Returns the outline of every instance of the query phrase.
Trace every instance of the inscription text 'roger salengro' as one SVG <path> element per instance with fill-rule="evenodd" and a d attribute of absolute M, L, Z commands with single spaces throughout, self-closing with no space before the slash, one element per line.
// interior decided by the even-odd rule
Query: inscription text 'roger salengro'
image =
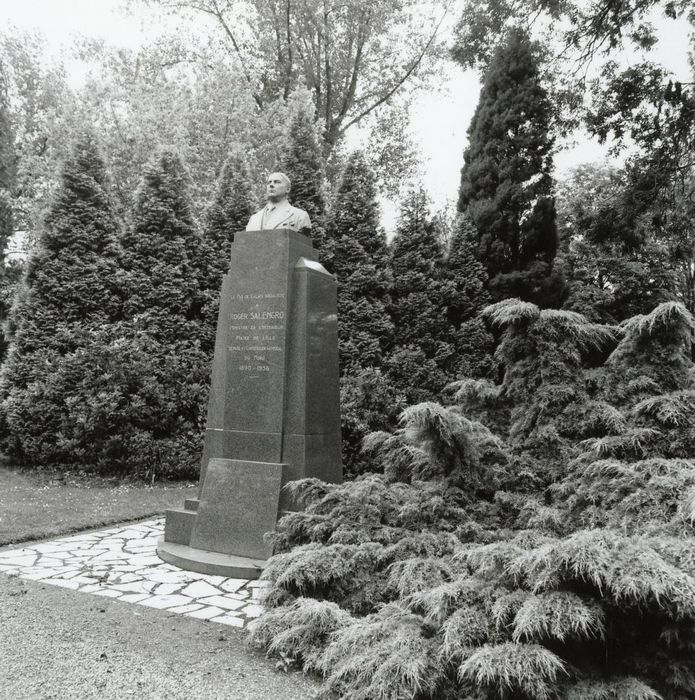
<path fill-rule="evenodd" d="M 231 343 L 229 347 L 231 364 L 238 371 L 246 374 L 249 379 L 257 378 L 282 364 L 285 327 L 285 311 L 269 308 L 266 304 L 273 301 L 284 302 L 285 294 L 236 294 L 237 309 L 230 314 Z"/>

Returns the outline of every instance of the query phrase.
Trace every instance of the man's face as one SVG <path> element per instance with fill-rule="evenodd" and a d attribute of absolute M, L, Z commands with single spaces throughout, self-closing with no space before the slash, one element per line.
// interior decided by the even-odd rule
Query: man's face
<path fill-rule="evenodd" d="M 282 200 L 287 196 L 289 189 L 285 179 L 278 173 L 273 173 L 268 176 L 266 187 L 266 195 L 267 199 L 274 202 Z"/>

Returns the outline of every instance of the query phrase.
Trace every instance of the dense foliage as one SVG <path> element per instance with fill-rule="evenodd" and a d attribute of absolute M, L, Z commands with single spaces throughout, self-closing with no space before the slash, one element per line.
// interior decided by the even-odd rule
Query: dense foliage
<path fill-rule="evenodd" d="M 446 287 L 443 276 L 445 254 L 433 220 L 430 214 L 426 195 L 422 189 L 414 189 L 406 195 L 403 201 L 394 239 L 391 245 L 391 268 L 393 276 L 390 311 L 394 326 L 394 348 L 386 364 L 389 378 L 398 392 L 402 393 L 406 402 L 411 403 L 437 396 L 449 379 L 445 369 L 452 353 L 449 322 L 444 311 L 446 304 Z"/>
<path fill-rule="evenodd" d="M 480 312 L 490 301 L 490 295 L 487 289 L 488 276 L 484 267 L 475 257 L 477 236 L 475 229 L 466 216 L 459 216 L 455 223 L 445 263 L 444 280 L 445 285 L 444 294 L 448 322 L 452 333 L 454 352 L 448 366 L 450 373 L 455 377 L 474 377 L 487 376 L 495 371 L 495 363 L 493 358 L 494 340 L 480 317 Z"/>
<path fill-rule="evenodd" d="M 593 319 L 615 323 L 640 313 L 647 313 L 657 304 L 676 298 L 676 276 L 669 262 L 668 251 L 653 235 L 648 222 L 650 214 L 636 216 L 637 209 L 634 194 L 634 171 L 599 166 L 585 165 L 575 169 L 558 187 L 558 216 L 564 248 L 563 252 L 569 291 L 564 307 L 581 313 Z M 687 255 L 687 248 L 683 247 L 680 254 Z"/>
<path fill-rule="evenodd" d="M 319 254 L 319 259 L 323 261 L 325 244 L 325 226 L 326 203 L 324 163 L 314 118 L 314 109 L 312 105 L 300 107 L 290 123 L 288 147 L 282 158 L 282 170 L 291 180 L 291 189 L 289 199 L 293 206 L 299 207 L 307 212 L 312 223 L 311 234 L 313 245 Z"/>
<path fill-rule="evenodd" d="M 237 152 L 229 155 L 223 166 L 218 180 L 214 199 L 206 214 L 206 218 L 201 245 L 197 255 L 199 261 L 201 293 L 203 297 L 201 314 L 202 320 L 202 331 L 201 342 L 204 349 L 212 354 L 214 347 L 218 318 L 220 292 L 223 276 L 229 271 L 232 246 L 236 232 L 244 231 L 251 215 L 255 209 L 253 202 L 253 190 L 246 161 L 243 154 Z"/>
<path fill-rule="evenodd" d="M 203 14 L 215 30 L 210 38 L 212 44 L 218 45 L 245 85 L 258 110 L 267 111 L 298 88 L 309 91 L 323 126 L 322 142 L 327 152 L 339 144 L 346 131 L 370 115 L 377 114 L 396 92 L 403 93 L 423 84 L 440 54 L 439 30 L 448 10 L 437 3 L 430 5 L 411 0 L 375 0 L 368 6 L 352 2 L 334 6 L 314 0 L 300 0 L 282 5 L 255 0 L 246 3 L 222 2 L 215 0 L 130 0 L 134 4 L 143 4 L 153 9 L 159 7 L 176 15 L 181 25 L 197 14 Z M 193 51 L 190 60 L 203 62 Z M 391 133 L 400 140 L 397 126 Z"/>
<path fill-rule="evenodd" d="M 693 152 L 695 101 L 692 88 L 692 67 L 684 55 L 693 42 L 679 47 L 672 37 L 695 22 L 691 3 L 660 0 L 618 0 L 612 3 L 539 0 L 523 3 L 506 0 L 466 0 L 455 34 L 454 58 L 464 65 L 488 69 L 510 32 L 521 26 L 543 46 L 542 62 L 539 66 L 543 87 L 551 97 L 550 130 L 553 135 L 566 133 L 580 125 L 601 142 L 610 146 L 611 155 L 621 151 L 629 157 L 613 183 L 599 177 L 591 183 L 584 172 L 573 178 L 578 193 L 596 213 L 592 233 L 601 233 L 598 255 L 594 255 L 595 236 L 589 243 L 579 236 L 568 264 L 571 292 L 568 307 L 590 315 L 619 320 L 651 309 L 655 303 L 675 297 L 692 312 L 695 308 L 694 249 L 689 223 L 693 213 Z M 669 45 L 669 60 L 653 48 Z M 631 57 L 628 65 L 622 60 L 627 50 Z"/>
<path fill-rule="evenodd" d="M 62 187 L 56 195 L 38 245 L 28 263 L 26 274 L 10 316 L 11 347 L 1 375 L 4 452 L 14 459 L 32 465 L 58 464 L 73 468 L 78 466 L 146 477 L 193 475 L 198 458 L 210 363 L 209 350 L 202 349 L 200 269 L 203 242 L 194 225 L 186 189 L 189 178 L 179 158 L 169 151 L 160 154 L 147 169 L 138 195 L 131 228 L 122 235 L 113 214 L 105 168 L 91 134 L 79 140 L 72 158 L 65 164 Z"/>
<path fill-rule="evenodd" d="M 691 634 L 695 617 L 695 572 L 692 565 L 692 495 L 695 484 L 695 438 L 688 419 L 695 401 L 691 380 L 690 340 L 695 321 L 680 304 L 664 304 L 617 327 L 596 326 L 574 312 L 545 310 L 516 299 L 489 306 L 485 316 L 503 332 L 498 354 L 506 369 L 502 385 L 473 379 L 459 382 L 454 406 L 425 403 L 405 409 L 397 432 L 372 434 L 365 445 L 384 471 L 338 486 L 305 479 L 290 486 L 307 507 L 282 519 L 273 538 L 278 551 L 263 575 L 272 583 L 266 603 L 272 608 L 253 627 L 251 643 L 325 677 L 325 697 L 364 698 L 686 698 L 695 692 Z"/>
<path fill-rule="evenodd" d="M 132 412 L 132 429 L 142 436 L 143 444 L 136 455 L 129 457 L 128 464 L 133 471 L 169 475 L 195 473 L 204 419 L 204 406 L 211 363 L 210 348 L 200 346 L 203 333 L 202 312 L 206 296 L 201 292 L 202 267 L 206 261 L 204 239 L 195 226 L 189 192 L 190 176 L 177 153 L 165 150 L 155 157 L 146 169 L 136 197 L 131 226 L 122 236 L 123 258 L 120 283 L 125 293 L 122 325 L 119 335 L 133 353 L 144 346 L 147 369 L 142 374 L 142 380 L 134 387 L 125 379 L 127 388 L 116 388 L 120 392 L 128 395 L 128 405 L 136 409 L 143 403 L 150 408 L 145 417 Z M 128 361 L 120 369 L 127 378 L 133 362 Z"/>
<path fill-rule="evenodd" d="M 64 385 L 59 376 L 66 362 L 84 350 L 94 336 L 120 319 L 122 294 L 117 277 L 120 263 L 118 244 L 119 227 L 114 215 L 109 195 L 106 169 L 92 134 L 86 133 L 81 137 L 63 168 L 60 188 L 55 194 L 39 241 L 27 264 L 25 275 L 10 314 L 9 325 L 11 343 L 0 379 L 0 394 L 2 398 L 3 437 L 5 451 L 16 461 L 34 463 L 64 463 L 76 460 L 70 446 L 72 432 L 78 427 L 80 406 L 71 405 L 69 388 L 82 381 L 82 377 L 73 376 L 70 383 Z"/>
<path fill-rule="evenodd" d="M 393 393 L 380 370 L 393 342 L 393 324 L 388 312 L 390 281 L 389 258 L 385 234 L 380 226 L 375 177 L 363 152 L 355 151 L 349 157 L 333 200 L 330 215 L 327 221 L 323 261 L 329 271 L 335 275 L 338 285 L 337 308 L 338 312 L 339 360 L 341 376 L 341 410 L 343 462 L 346 473 L 351 474 L 366 467 L 359 455 L 361 441 L 368 432 L 389 427 L 394 411 L 390 406 L 394 400 Z"/>
<path fill-rule="evenodd" d="M 14 151 L 14 141 L 7 102 L 7 83 L 6 68 L 0 60 L 0 325 L 4 326 L 7 320 L 12 301 L 12 297 L 15 290 L 16 277 L 6 259 L 5 250 L 14 232 L 14 219 L 12 209 L 13 190 L 15 185 L 16 157 Z M 7 349 L 7 343 L 3 336 L 0 340 L 0 359 L 4 359 Z"/>
<path fill-rule="evenodd" d="M 553 265 L 558 245 L 551 177 L 553 139 L 549 132 L 551 123 L 551 105 L 540 78 L 538 50 L 522 30 L 509 31 L 506 42 L 497 49 L 486 71 L 478 105 L 469 129 L 469 144 L 464 155 L 458 206 L 460 212 L 466 212 L 478 234 L 477 257 L 484 264 L 490 278 L 489 287 L 495 299 L 517 297 L 546 306 L 558 306 L 563 294 L 563 279 Z"/>
<path fill-rule="evenodd" d="M 235 232 L 244 231 L 251 215 L 254 211 L 253 189 L 247 164 L 243 154 L 237 152 L 229 155 L 222 168 L 218 180 L 214 199 L 207 213 L 204 234 L 213 249 L 215 268 L 223 274 L 228 270 L 231 245 Z"/>
<path fill-rule="evenodd" d="M 375 178 L 362 152 L 356 151 L 349 158 L 332 203 L 331 214 L 327 224 L 326 263 L 338 282 L 338 313 L 340 364 L 342 374 L 354 368 L 381 366 L 386 351 L 392 343 L 393 329 L 387 311 L 390 281 L 386 237 L 380 225 Z"/>

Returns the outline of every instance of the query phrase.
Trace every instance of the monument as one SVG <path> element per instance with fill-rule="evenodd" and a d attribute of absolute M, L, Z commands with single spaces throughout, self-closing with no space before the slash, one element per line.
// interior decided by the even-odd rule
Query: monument
<path fill-rule="evenodd" d="M 272 550 L 262 536 L 273 529 L 280 514 L 295 507 L 282 487 L 289 481 L 310 476 L 337 483 L 342 480 L 340 433 L 336 296 L 336 280 L 319 263 L 305 224 L 309 221 L 307 213 L 290 206 L 290 216 L 283 210 L 290 181 L 278 187 L 280 207 L 270 207 L 270 218 L 262 210 L 249 221 L 249 227 L 270 221 L 275 228 L 237 232 L 232 247 L 231 264 L 222 286 L 198 498 L 185 500 L 184 508 L 166 511 L 165 533 L 157 545 L 161 559 L 191 571 L 241 578 L 257 578 Z M 271 198 L 273 173 L 268 182 L 269 204 L 276 204 Z"/>

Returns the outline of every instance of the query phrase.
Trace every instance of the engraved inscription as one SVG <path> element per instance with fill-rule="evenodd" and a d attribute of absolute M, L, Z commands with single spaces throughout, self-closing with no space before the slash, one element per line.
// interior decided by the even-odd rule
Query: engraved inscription
<path fill-rule="evenodd" d="M 285 325 L 284 294 L 256 293 L 258 294 L 236 294 L 234 298 L 235 304 L 230 314 L 231 343 L 228 348 L 230 365 L 245 375 L 247 379 L 256 379 L 271 371 L 274 366 L 280 366 L 284 360 L 283 349 Z"/>

